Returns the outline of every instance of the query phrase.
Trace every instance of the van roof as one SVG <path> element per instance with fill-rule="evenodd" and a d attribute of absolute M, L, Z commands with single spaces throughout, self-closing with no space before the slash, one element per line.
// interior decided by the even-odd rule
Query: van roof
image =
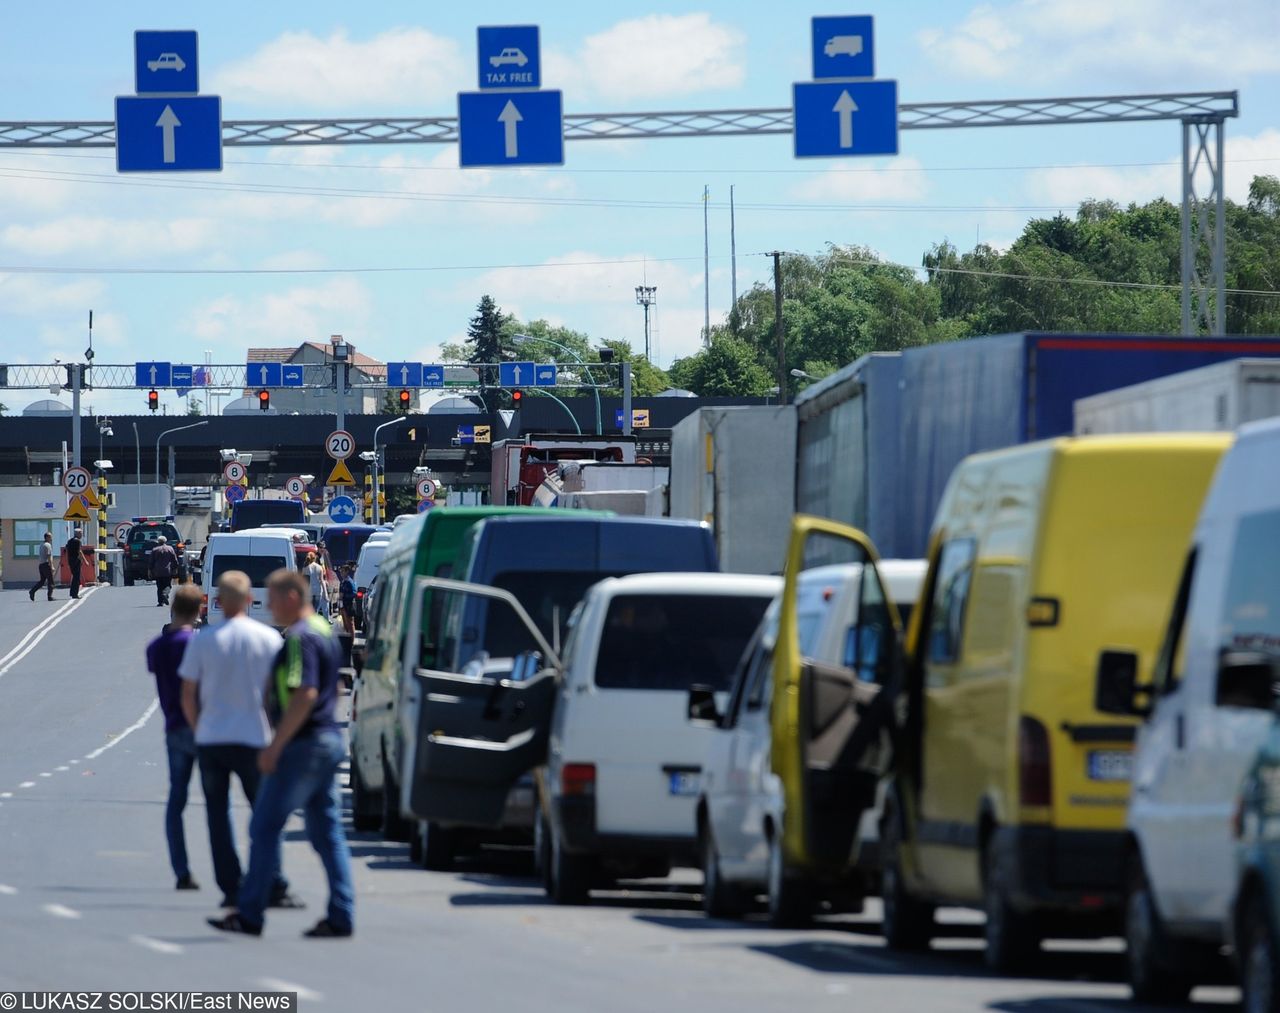
<path fill-rule="evenodd" d="M 611 597 L 625 594 L 632 595 L 754 595 L 771 597 L 781 592 L 783 581 L 782 577 L 731 573 L 687 573 L 645 573 L 605 579 L 598 585 L 603 593 Z"/>
<path fill-rule="evenodd" d="M 295 543 L 292 536 L 288 531 L 280 530 L 249 529 L 245 531 L 232 533 L 213 533 L 208 536 L 208 545 L 211 550 L 223 549 L 230 550 L 260 546 L 264 547 L 280 545 L 291 551 Z"/>

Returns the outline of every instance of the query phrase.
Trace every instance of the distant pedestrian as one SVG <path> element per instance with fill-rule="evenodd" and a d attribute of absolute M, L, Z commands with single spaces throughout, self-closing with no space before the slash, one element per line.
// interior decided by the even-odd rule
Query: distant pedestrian
<path fill-rule="evenodd" d="M 258 751 L 268 743 L 270 733 L 263 703 L 271 668 L 283 642 L 278 632 L 246 615 L 253 593 L 248 575 L 239 571 L 225 571 L 218 580 L 217 591 L 226 622 L 203 630 L 190 642 L 178 671 L 182 681 L 182 708 L 188 723 L 194 728 L 215 876 L 226 907 L 234 907 L 242 875 L 230 818 L 231 777 L 236 776 L 249 803 L 254 804 L 259 788 Z M 286 887 L 277 867 L 275 893 L 286 902 Z"/>
<path fill-rule="evenodd" d="M 72 535 L 65 544 L 64 551 L 70 575 L 70 596 L 73 600 L 78 598 L 81 584 L 84 555 L 80 528 L 73 528 Z"/>
<path fill-rule="evenodd" d="M 53 555 L 52 532 L 45 532 L 42 543 L 39 548 L 39 570 L 40 582 L 28 591 L 31 601 L 35 600 L 36 593 L 47 584 L 47 593 L 49 602 L 53 600 L 55 585 L 55 580 L 53 566 Z"/>
<path fill-rule="evenodd" d="M 315 551 L 307 554 L 304 572 L 308 579 L 312 606 L 316 613 L 326 618 L 328 613 L 324 569 L 319 562 Z"/>
<path fill-rule="evenodd" d="M 352 564 L 346 564 L 342 569 L 339 590 L 340 608 L 344 631 L 347 636 L 354 636 L 354 615 L 356 588 L 354 578 L 354 568 Z"/>
<path fill-rule="evenodd" d="M 185 842 L 183 819 L 191 775 L 198 759 L 193 730 L 183 714 L 181 703 L 181 681 L 178 670 L 189 643 L 195 635 L 193 629 L 202 605 L 202 593 L 192 584 L 177 588 L 171 610 L 171 620 L 146 649 L 147 668 L 155 677 L 157 693 L 164 716 L 169 776 L 169 790 L 165 816 L 165 828 L 171 865 L 178 890 L 196 890 L 200 888 L 191 874 Z"/>
<path fill-rule="evenodd" d="M 303 810 L 307 838 L 323 863 L 330 891 L 326 916 L 304 935 L 313 938 L 351 937 L 354 924 L 354 895 L 349 852 L 340 812 L 336 773 L 346 754 L 336 715 L 340 662 L 338 645 L 331 626 L 309 607 L 309 582 L 298 572 L 282 568 L 271 575 L 268 582 L 268 604 L 276 624 L 286 627 L 284 647 L 280 650 L 266 696 L 275 736 L 257 759 L 264 776 L 250 826 L 251 849 L 248 869 L 241 887 L 237 912 L 208 921 L 219 930 L 256 936 L 261 934 L 275 869 L 279 867 L 284 825 L 294 809 Z"/>
<path fill-rule="evenodd" d="M 175 549 L 169 545 L 166 536 L 162 535 L 157 538 L 156 546 L 152 551 L 149 564 L 151 575 L 155 583 L 157 599 L 156 606 L 167 606 L 169 602 L 170 585 L 179 572 L 179 561 Z"/>

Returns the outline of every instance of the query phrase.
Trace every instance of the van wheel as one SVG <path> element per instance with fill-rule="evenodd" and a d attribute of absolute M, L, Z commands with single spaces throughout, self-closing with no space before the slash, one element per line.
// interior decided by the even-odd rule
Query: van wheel
<path fill-rule="evenodd" d="M 1135 1001 L 1153 1003 L 1181 1003 L 1189 996 L 1193 983 L 1182 961 L 1177 959 L 1179 948 L 1171 946 L 1166 934 L 1140 860 L 1135 860 L 1126 895 L 1125 916 L 1127 951 L 1126 963 L 1128 980 Z"/>
<path fill-rule="evenodd" d="M 455 856 L 455 844 L 452 833 L 446 828 L 438 824 L 427 821 L 421 821 L 418 826 L 418 835 L 421 842 L 420 864 L 423 868 L 430 871 L 447 871 L 453 867 Z"/>
<path fill-rule="evenodd" d="M 813 900 L 807 885 L 788 872 L 783 851 L 783 844 L 780 832 L 773 832 L 769 837 L 768 879 L 767 886 L 769 923 L 775 927 L 801 927 L 809 923 L 813 914 Z"/>
<path fill-rule="evenodd" d="M 703 909 L 708 918 L 735 919 L 741 917 L 746 908 L 742 892 L 723 878 L 718 851 L 710 827 L 705 825 L 701 837 L 701 862 L 704 879 L 703 892 Z"/>
<path fill-rule="evenodd" d="M 1003 973 L 1019 970 L 1028 964 L 1038 951 L 1040 939 L 1033 919 L 1025 913 L 1015 910 L 1009 899 L 1007 864 L 1000 861 L 994 842 L 989 841 L 984 853 L 984 908 L 986 915 L 985 939 L 986 943 L 985 957 L 987 965 L 993 970 Z"/>
<path fill-rule="evenodd" d="M 934 923 L 934 909 L 911 895 L 903 877 L 900 862 L 901 834 L 897 827 L 895 819 L 891 816 L 882 823 L 880 834 L 880 844 L 883 861 L 881 875 L 882 913 L 882 931 L 889 948 L 900 951 L 923 951 L 929 949 Z"/>
<path fill-rule="evenodd" d="M 592 870 L 590 861 L 586 857 L 571 854 L 564 849 L 558 836 L 552 832 L 548 880 L 549 884 L 548 893 L 553 902 L 560 905 L 575 905 L 588 903 Z"/>
<path fill-rule="evenodd" d="M 1263 900 L 1256 893 L 1249 898 L 1241 919 L 1240 936 L 1240 958 L 1243 998 L 1242 1007 L 1245 1013 L 1280 1013 L 1280 990 L 1277 986 L 1276 973 L 1278 955 L 1275 939 Z"/>
<path fill-rule="evenodd" d="M 382 760 L 384 783 L 382 795 L 382 834 L 385 840 L 396 842 L 408 842 L 410 833 L 409 823 L 399 813 L 399 791 L 389 767 L 384 749 Z"/>
<path fill-rule="evenodd" d="M 379 800 L 371 797 L 360 774 L 356 758 L 352 756 L 349 763 L 350 773 L 351 803 L 353 828 L 360 832 L 377 831 L 381 821 L 381 806 Z"/>

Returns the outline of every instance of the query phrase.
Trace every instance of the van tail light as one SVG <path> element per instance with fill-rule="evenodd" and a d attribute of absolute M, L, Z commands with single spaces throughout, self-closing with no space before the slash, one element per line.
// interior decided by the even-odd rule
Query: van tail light
<path fill-rule="evenodd" d="M 365 592 L 362 588 L 356 591 L 356 598 L 361 600 L 365 596 Z"/>
<path fill-rule="evenodd" d="M 561 774 L 562 796 L 594 796 L 596 786 L 596 768 L 594 764 L 572 763 L 563 765 Z"/>
<path fill-rule="evenodd" d="M 1024 716 L 1020 719 L 1018 731 L 1018 760 L 1020 805 L 1025 806 L 1046 807 L 1052 805 L 1051 761 L 1049 737 L 1046 727 L 1035 718 Z"/>

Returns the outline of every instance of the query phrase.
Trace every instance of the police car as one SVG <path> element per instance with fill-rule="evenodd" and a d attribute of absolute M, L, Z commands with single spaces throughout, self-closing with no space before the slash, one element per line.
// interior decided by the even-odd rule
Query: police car
<path fill-rule="evenodd" d="M 124 579 L 126 586 L 132 586 L 136 580 L 151 580 L 150 561 L 151 553 L 162 535 L 178 555 L 180 566 L 185 567 L 184 544 L 174 522 L 174 515 L 168 516 L 140 517 L 131 518 L 132 526 L 124 541 Z"/>

